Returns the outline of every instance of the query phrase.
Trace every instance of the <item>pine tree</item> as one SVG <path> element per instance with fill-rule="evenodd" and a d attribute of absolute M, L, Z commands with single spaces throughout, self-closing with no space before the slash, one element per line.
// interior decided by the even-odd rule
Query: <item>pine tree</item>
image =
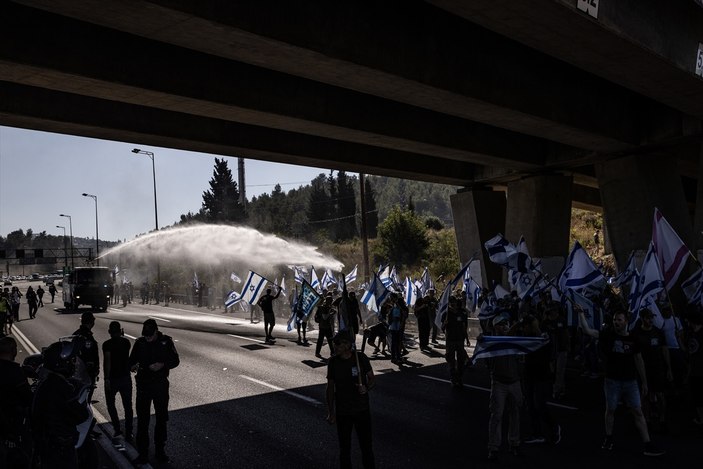
<path fill-rule="evenodd" d="M 328 211 L 330 203 L 330 197 L 326 188 L 326 178 L 324 174 L 321 174 L 311 181 L 311 189 L 307 205 L 307 216 L 310 226 L 312 232 L 316 232 L 327 229 L 326 222 L 330 217 Z"/>
<path fill-rule="evenodd" d="M 339 171 L 337 178 L 338 199 L 337 208 L 338 217 L 341 218 L 338 222 L 337 227 L 338 228 L 337 235 L 338 240 L 348 240 L 353 238 L 357 235 L 356 214 L 356 199 L 353 184 L 353 180 L 343 171 Z"/>
<path fill-rule="evenodd" d="M 365 181 L 365 198 L 366 206 L 367 234 L 369 238 L 376 238 L 378 231 L 378 213 L 376 203 L 376 195 L 368 177 Z"/>
<path fill-rule="evenodd" d="M 338 239 L 339 221 L 337 219 L 339 216 L 337 209 L 338 198 L 339 194 L 337 188 L 336 181 L 333 174 L 334 170 L 330 170 L 329 175 L 327 178 L 327 188 L 329 195 L 327 206 L 327 219 L 329 220 L 325 225 L 331 239 L 336 241 Z"/>
<path fill-rule="evenodd" d="M 205 214 L 205 220 L 212 223 L 223 222 L 241 222 L 245 219 L 244 210 L 239 201 L 239 190 L 225 159 L 220 159 L 216 158 L 213 176 L 210 181 L 210 190 L 203 192 L 203 202 L 202 206 Z"/>

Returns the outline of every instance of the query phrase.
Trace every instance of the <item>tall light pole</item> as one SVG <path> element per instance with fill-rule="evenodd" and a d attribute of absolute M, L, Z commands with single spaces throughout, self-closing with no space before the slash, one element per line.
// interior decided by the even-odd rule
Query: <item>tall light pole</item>
<path fill-rule="evenodd" d="M 97 196 L 86 193 L 82 193 L 82 196 L 87 197 L 93 198 L 95 205 L 95 210 L 96 232 L 96 252 L 95 257 L 96 265 L 100 266 L 99 265 L 99 249 L 98 226 L 98 209 Z"/>
<path fill-rule="evenodd" d="M 154 152 L 146 151 L 136 148 L 131 151 L 136 154 L 142 154 L 146 155 L 151 159 L 152 163 L 153 179 L 154 201 L 155 223 L 155 230 L 158 231 L 158 220 L 157 197 L 156 186 L 155 167 L 155 163 Z M 161 286 L 160 279 L 160 264 L 157 258 L 157 285 Z"/>
<path fill-rule="evenodd" d="M 75 269 L 74 260 L 74 248 L 72 230 L 72 219 L 70 215 L 62 214 L 59 215 L 62 217 L 67 217 L 69 220 L 70 239 L 71 249 L 71 265 L 73 271 Z"/>
<path fill-rule="evenodd" d="M 67 250 L 66 235 L 66 231 L 65 226 L 62 226 L 56 225 L 57 228 L 59 228 L 63 229 L 64 250 L 65 264 L 65 269 L 66 269 L 68 264 L 67 261 Z"/>

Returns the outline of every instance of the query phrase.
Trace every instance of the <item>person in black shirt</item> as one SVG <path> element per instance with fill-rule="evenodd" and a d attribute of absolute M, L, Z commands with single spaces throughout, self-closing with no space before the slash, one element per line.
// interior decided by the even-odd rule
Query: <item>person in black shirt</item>
<path fill-rule="evenodd" d="M 97 381 L 100 369 L 99 362 L 99 355 L 98 344 L 93 335 L 92 330 L 95 324 L 95 320 L 94 315 L 90 312 L 84 312 L 81 316 L 81 324 L 78 330 L 74 331 L 73 335 L 82 337 L 84 340 L 83 345 L 78 352 L 78 357 L 85 363 L 86 369 L 93 383 Z"/>
<path fill-rule="evenodd" d="M 468 334 L 468 316 L 465 309 L 461 307 L 459 300 L 452 295 L 449 299 L 448 309 L 446 315 L 442 322 L 446 340 L 446 353 L 445 357 L 449 366 L 450 378 L 453 386 L 461 388 L 464 368 L 468 362 L 468 356 L 464 347 L 464 344 L 470 345 Z"/>
<path fill-rule="evenodd" d="M 264 324 L 266 337 L 265 341 L 270 343 L 274 341 L 272 334 L 273 329 L 275 325 L 275 315 L 273 309 L 273 300 L 277 299 L 280 295 L 282 290 L 279 286 L 276 296 L 272 296 L 270 288 L 266 290 L 266 294 L 262 296 L 258 303 L 258 304 L 262 309 L 264 317 Z"/>
<path fill-rule="evenodd" d="M 673 376 L 669 354 L 669 350 L 666 346 L 663 330 L 654 326 L 654 313 L 648 309 L 642 309 L 640 313 L 640 321 L 632 332 L 639 341 L 648 382 L 648 394 L 643 400 L 643 411 L 649 426 L 654 423 L 653 418 L 658 417 L 659 430 L 666 432 L 666 399 L 665 392 L 667 384 L 673 382 Z"/>
<path fill-rule="evenodd" d="M 648 394 L 648 388 L 645 368 L 638 340 L 627 330 L 628 322 L 627 312 L 620 310 L 613 312 L 612 319 L 612 327 L 600 331 L 590 328 L 582 311 L 576 306 L 579 310 L 579 320 L 584 333 L 600 340 L 598 346 L 604 362 L 605 370 L 605 376 L 604 389 L 606 401 L 605 422 L 605 434 L 602 449 L 609 450 L 613 449 L 613 432 L 615 412 L 621 399 L 633 414 L 635 424 L 644 444 L 643 455 L 648 456 L 662 456 L 665 452 L 655 447 L 651 442 L 647 424 L 641 409 L 640 391 L 637 380 L 638 376 L 641 384 L 641 392 L 644 397 Z"/>
<path fill-rule="evenodd" d="M 368 469 L 376 468 L 372 445 L 371 419 L 368 392 L 374 386 L 375 378 L 368 358 L 362 353 L 352 349 L 351 337 L 344 331 L 338 333 L 333 340 L 335 347 L 336 353 L 330 360 L 328 366 L 326 396 L 328 414 L 327 421 L 331 424 L 336 423 L 340 448 L 340 468 L 345 469 L 352 468 L 351 457 L 351 439 L 352 429 L 356 429 L 362 456 L 363 468 Z"/>
<path fill-rule="evenodd" d="M 115 403 L 116 393 L 120 394 L 125 416 L 125 440 L 132 441 L 133 416 L 132 401 L 132 381 L 128 362 L 131 345 L 128 339 L 123 336 L 123 331 L 119 322 L 111 321 L 108 330 L 111 338 L 102 344 L 105 393 L 105 400 L 114 431 L 113 436 L 117 437 L 122 435 L 120 422 Z"/>
<path fill-rule="evenodd" d="M 332 345 L 334 326 L 334 318 L 335 310 L 332 305 L 333 299 L 331 293 L 328 293 L 323 303 L 318 306 L 314 318 L 317 323 L 319 328 L 315 356 L 320 359 L 322 358 L 321 351 L 325 339 L 327 339 L 331 357 L 335 353 Z"/>
<path fill-rule="evenodd" d="M 17 344 L 14 338 L 8 336 L 0 338 L 0 467 L 13 469 L 14 468 L 27 467 L 29 452 L 27 446 L 29 440 L 26 436 L 26 432 L 23 426 L 23 417 L 27 415 L 31 404 L 32 396 L 28 382 L 18 363 L 14 361 L 17 354 Z"/>
<path fill-rule="evenodd" d="M 137 448 L 139 455 L 135 464 L 144 464 L 148 463 L 149 445 L 149 426 L 151 407 L 153 401 L 156 421 L 154 432 L 154 440 L 157 460 L 168 463 L 169 459 L 165 452 L 165 445 L 167 438 L 168 404 L 169 398 L 169 370 L 179 366 L 180 360 L 172 338 L 159 332 L 155 319 L 147 319 L 143 325 L 142 336 L 135 343 L 129 358 L 129 365 L 132 372 L 136 372 L 137 395 L 136 400 L 137 424 Z"/>

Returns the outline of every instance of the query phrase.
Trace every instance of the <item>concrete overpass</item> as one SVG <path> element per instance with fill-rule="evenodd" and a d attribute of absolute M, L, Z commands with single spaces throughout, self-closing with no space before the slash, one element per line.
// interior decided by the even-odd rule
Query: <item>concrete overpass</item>
<path fill-rule="evenodd" d="M 703 108 L 703 82 L 696 72 L 696 60 L 703 41 L 703 7 L 695 0 L 621 0 L 617 1 L 535 0 L 528 2 L 505 0 L 324 1 L 56 0 L 0 1 L 0 124 L 84 136 L 459 185 L 467 188 L 452 198 L 461 255 L 468 256 L 498 230 L 515 240 L 524 233 L 535 257 L 563 256 L 567 249 L 571 205 L 604 211 L 609 238 L 619 261 L 633 249 L 644 249 L 649 240 L 653 206 L 658 206 L 691 246 L 702 247 L 703 209 L 699 185 Z M 590 3 L 591 14 L 577 7 Z"/>

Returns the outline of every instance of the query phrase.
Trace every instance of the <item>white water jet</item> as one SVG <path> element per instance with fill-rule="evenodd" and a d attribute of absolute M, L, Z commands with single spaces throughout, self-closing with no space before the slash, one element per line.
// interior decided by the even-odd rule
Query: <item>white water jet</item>
<path fill-rule="evenodd" d="M 315 247 L 296 242 L 288 241 L 271 234 L 263 234 L 255 229 L 239 226 L 213 225 L 192 225 L 185 227 L 168 229 L 151 233 L 115 247 L 103 253 L 100 257 L 123 254 L 137 257 L 145 261 L 162 261 L 172 259 L 187 263 L 200 265 L 205 264 L 213 267 L 228 266 L 235 264 L 247 267 L 252 270 L 268 270 L 275 266 L 288 265 L 304 265 L 341 271 L 343 264 L 332 257 L 319 253 Z"/>

